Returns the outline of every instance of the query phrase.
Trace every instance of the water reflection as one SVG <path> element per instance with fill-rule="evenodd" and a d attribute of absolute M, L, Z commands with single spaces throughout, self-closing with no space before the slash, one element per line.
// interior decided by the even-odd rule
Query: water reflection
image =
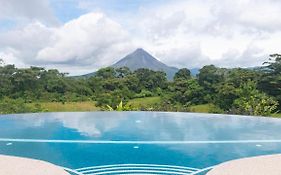
<path fill-rule="evenodd" d="M 111 131 L 112 129 L 120 127 L 121 123 L 126 120 L 128 116 L 124 115 L 120 113 L 105 113 L 101 115 L 97 115 L 94 113 L 79 113 L 73 117 L 73 113 L 63 113 L 55 115 L 55 118 L 62 122 L 63 126 L 67 128 L 72 128 L 77 130 L 81 134 L 86 136 L 90 136 L 100 138 L 102 137 L 104 133 Z"/>
<path fill-rule="evenodd" d="M 12 117 L 2 118 L 0 120 L 5 120 L 14 126 L 13 128 L 31 128 L 37 130 L 44 130 L 44 132 L 48 132 L 47 128 L 54 127 L 69 130 L 69 132 L 75 130 L 79 135 L 91 138 L 107 139 L 109 137 L 117 140 L 124 139 L 162 141 L 181 141 L 204 140 L 230 140 L 281 139 L 281 120 L 268 118 L 262 118 L 215 115 L 184 113 L 163 113 L 141 112 L 96 112 L 92 113 L 52 113 L 40 114 L 16 115 Z"/>
<path fill-rule="evenodd" d="M 0 118 L 0 138 L 7 138 L 56 139 L 77 140 L 104 140 L 147 141 L 187 141 L 230 140 L 281 139 L 281 120 L 276 119 L 215 115 L 200 114 L 174 113 L 134 112 L 95 112 L 93 113 L 56 113 L 34 114 L 14 115 L 4 116 Z M 98 164 L 133 163 L 155 163 L 164 164 L 187 165 L 198 167 L 204 167 L 213 165 L 224 161 L 242 157 L 266 154 L 279 153 L 281 148 L 280 143 L 262 143 L 257 146 L 257 143 L 241 144 L 200 144 L 150 145 L 125 145 L 104 144 L 100 145 L 92 144 L 66 144 L 32 143 L 15 143 L 11 146 L 6 146 L 4 142 L 0 147 L 0 153 L 25 156 L 43 159 L 59 164 L 77 167 Z M 52 157 L 50 154 L 57 155 Z"/>

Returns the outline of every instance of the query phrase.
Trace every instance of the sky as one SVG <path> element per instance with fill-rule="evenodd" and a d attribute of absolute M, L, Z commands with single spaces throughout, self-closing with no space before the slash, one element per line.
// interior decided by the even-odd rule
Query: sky
<path fill-rule="evenodd" d="M 259 66 L 268 59 L 268 55 L 274 53 L 280 53 L 281 37 L 281 0 L 275 0 L 152 0 L 39 0 L 0 0 L 0 57 L 7 64 L 14 64 L 18 67 L 40 66 L 47 68 L 55 68 L 73 75 L 78 75 L 95 71 L 100 68 L 111 65 L 129 53 L 138 48 L 143 48 L 165 64 L 181 68 L 199 68 L 205 65 L 212 64 L 222 67 L 250 67 Z"/>

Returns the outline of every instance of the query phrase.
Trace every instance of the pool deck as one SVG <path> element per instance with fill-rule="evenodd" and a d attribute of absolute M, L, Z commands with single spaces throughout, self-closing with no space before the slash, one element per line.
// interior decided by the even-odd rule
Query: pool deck
<path fill-rule="evenodd" d="M 231 161 L 230 161 L 220 164 L 210 171 L 207 175 L 280 175 L 281 173 L 281 154 L 276 154 L 278 155 L 271 155 L 254 157 L 239 159 Z"/>
<path fill-rule="evenodd" d="M 39 160 L 30 159 L 17 157 L 0 155 L 0 175 L 70 175 L 70 174 L 66 172 L 66 171 L 59 167 L 50 163 Z"/>

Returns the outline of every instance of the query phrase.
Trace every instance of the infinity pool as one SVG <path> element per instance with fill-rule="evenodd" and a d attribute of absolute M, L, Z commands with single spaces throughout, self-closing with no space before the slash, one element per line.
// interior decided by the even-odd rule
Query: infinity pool
<path fill-rule="evenodd" d="M 66 168 L 76 175 L 93 174 L 97 175 L 108 174 L 185 174 L 201 175 L 207 172 L 213 166 L 228 160 L 252 156 L 281 153 L 281 120 L 272 118 L 219 115 L 183 113 L 139 112 L 90 112 L 88 113 L 54 113 L 32 114 L 6 115 L 0 116 L 0 154 L 13 155 L 44 160 Z"/>

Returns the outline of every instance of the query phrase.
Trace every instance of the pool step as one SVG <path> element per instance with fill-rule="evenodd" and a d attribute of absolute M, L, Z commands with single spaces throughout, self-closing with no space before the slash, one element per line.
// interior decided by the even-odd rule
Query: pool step
<path fill-rule="evenodd" d="M 131 175 L 129 174 L 136 175 L 188 175 L 200 175 L 212 168 L 200 169 L 190 167 L 178 166 L 168 165 L 146 164 L 117 164 L 115 165 L 108 165 L 98 166 L 86 167 L 73 170 L 72 171 L 68 169 L 67 171 L 71 172 L 74 175 L 121 175 L 119 174 L 126 175 Z"/>

